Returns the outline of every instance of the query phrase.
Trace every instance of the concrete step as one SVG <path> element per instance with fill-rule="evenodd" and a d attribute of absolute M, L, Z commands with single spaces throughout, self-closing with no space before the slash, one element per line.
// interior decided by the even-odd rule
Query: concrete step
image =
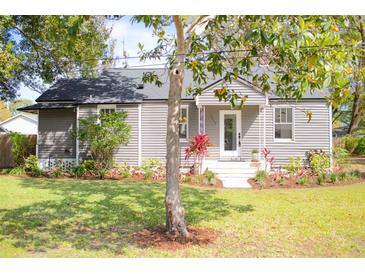
<path fill-rule="evenodd" d="M 222 175 L 220 174 L 216 176 L 221 180 L 222 180 L 223 186 L 225 188 L 251 188 L 251 185 L 247 182 L 250 177 L 251 176 L 234 175 L 228 176 L 230 175 Z"/>

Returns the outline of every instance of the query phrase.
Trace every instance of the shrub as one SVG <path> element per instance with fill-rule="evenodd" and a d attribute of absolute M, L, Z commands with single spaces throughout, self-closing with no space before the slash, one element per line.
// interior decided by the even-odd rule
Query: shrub
<path fill-rule="evenodd" d="M 192 156 L 194 156 L 194 173 L 198 172 L 198 174 L 201 174 L 202 164 L 204 158 L 208 152 L 208 148 L 210 145 L 209 139 L 208 135 L 199 133 L 200 134 L 195 135 L 190 142 L 190 146 L 185 149 L 185 159 L 189 159 Z"/>
<path fill-rule="evenodd" d="M 356 154 L 363 155 L 365 154 L 365 137 L 359 137 L 358 140 L 357 148 L 356 146 L 354 153 L 355 152 Z"/>
<path fill-rule="evenodd" d="M 85 167 L 86 172 L 96 173 L 98 169 L 97 164 L 95 160 L 85 160 L 79 165 L 82 166 L 84 169 Z"/>
<path fill-rule="evenodd" d="M 299 157 L 294 158 L 296 157 L 291 156 L 290 158 L 289 156 L 289 163 L 282 166 L 288 171 L 289 174 L 294 174 L 296 173 L 303 168 L 303 166 L 302 159 Z"/>
<path fill-rule="evenodd" d="M 131 175 L 131 167 L 125 163 L 123 164 L 118 166 L 118 169 L 121 176 L 125 178 L 129 178 Z"/>
<path fill-rule="evenodd" d="M 259 183 L 260 187 L 263 187 L 264 182 L 268 175 L 268 173 L 264 170 L 260 170 L 258 171 L 257 172 L 255 178 L 255 180 Z"/>
<path fill-rule="evenodd" d="M 94 115 L 80 120 L 80 127 L 76 133 L 81 141 L 85 142 L 89 145 L 91 153 L 96 162 L 100 165 L 101 168 L 108 169 L 112 167 L 114 150 L 121 144 L 128 144 L 131 136 L 131 126 L 126 123 L 127 113 L 125 112 L 117 112 L 113 113 L 105 113 L 98 115 Z"/>
<path fill-rule="evenodd" d="M 358 171 L 353 171 L 351 172 L 343 172 L 338 175 L 339 180 L 343 181 L 344 180 L 352 180 L 357 179 L 361 177 L 361 173 Z"/>
<path fill-rule="evenodd" d="M 25 172 L 30 175 L 36 177 L 38 177 L 42 175 L 42 171 L 40 167 L 39 162 L 36 156 L 34 155 L 30 155 L 25 161 Z"/>
<path fill-rule="evenodd" d="M 10 132 L 10 137 L 12 145 L 12 152 L 13 158 L 16 164 L 16 165 L 20 166 L 24 166 L 24 164 L 26 159 L 33 151 L 34 144 L 31 143 L 27 135 L 24 135 L 16 132 L 12 132 L 11 134 Z"/>
<path fill-rule="evenodd" d="M 165 176 L 165 168 L 160 159 L 150 159 L 145 161 L 144 161 L 141 166 L 142 173 L 145 179 L 152 179 L 156 180 L 163 179 Z"/>
<path fill-rule="evenodd" d="M 330 173 L 328 177 L 329 181 L 329 182 L 334 183 L 338 181 L 338 176 L 334 173 Z"/>
<path fill-rule="evenodd" d="M 351 135 L 347 135 L 343 137 L 344 145 L 346 150 L 351 154 L 354 152 L 358 145 L 359 139 L 358 137 Z"/>
<path fill-rule="evenodd" d="M 298 178 L 297 183 L 300 185 L 304 185 L 308 184 L 308 177 L 302 176 Z"/>
<path fill-rule="evenodd" d="M 72 176 L 76 177 L 77 178 L 85 176 L 87 172 L 86 166 L 81 164 L 81 165 L 73 167 L 71 171 Z"/>
<path fill-rule="evenodd" d="M 327 170 L 330 166 L 330 159 L 328 155 L 322 150 L 313 150 L 308 152 L 308 161 L 310 166 L 315 174 L 319 175 L 326 172 Z"/>
<path fill-rule="evenodd" d="M 350 156 L 350 154 L 346 149 L 338 147 L 335 147 L 333 150 L 333 158 L 336 166 L 343 167 L 349 164 Z"/>
<path fill-rule="evenodd" d="M 51 170 L 50 169 L 49 176 L 53 178 L 57 178 L 63 176 L 64 176 L 64 172 L 63 168 L 64 169 L 62 160 L 56 160 L 55 164 Z"/>
<path fill-rule="evenodd" d="M 9 170 L 8 174 L 14 176 L 19 176 L 24 175 L 25 172 L 24 167 L 20 166 L 13 168 Z"/>
<path fill-rule="evenodd" d="M 320 173 L 319 175 L 318 173 L 317 180 L 317 184 L 320 185 L 321 185 L 327 181 L 327 174 L 325 173 Z"/>
<path fill-rule="evenodd" d="M 212 181 L 216 176 L 216 175 L 213 171 L 209 170 L 206 170 L 204 173 L 205 177 L 207 178 L 208 182 L 212 182 Z"/>

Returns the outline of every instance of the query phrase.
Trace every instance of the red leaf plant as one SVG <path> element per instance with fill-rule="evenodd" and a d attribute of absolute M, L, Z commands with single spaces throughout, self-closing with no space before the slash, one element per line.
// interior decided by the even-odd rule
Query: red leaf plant
<path fill-rule="evenodd" d="M 192 138 L 190 142 L 190 146 L 185 148 L 185 158 L 186 160 L 190 158 L 192 156 L 194 156 L 194 172 L 198 171 L 200 175 L 201 174 L 202 164 L 203 158 L 207 155 L 208 151 L 208 147 L 212 144 L 209 143 L 209 138 L 207 134 L 205 134 L 199 133 Z"/>

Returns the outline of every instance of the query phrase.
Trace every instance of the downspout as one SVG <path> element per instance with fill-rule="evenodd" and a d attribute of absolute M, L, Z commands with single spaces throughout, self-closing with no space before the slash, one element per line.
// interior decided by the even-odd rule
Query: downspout
<path fill-rule="evenodd" d="M 142 103 L 140 104 L 138 104 L 138 166 L 141 166 L 142 162 Z"/>
<path fill-rule="evenodd" d="M 78 167 L 79 163 L 79 139 L 78 135 L 79 127 L 79 104 L 76 109 L 76 164 Z"/>
<path fill-rule="evenodd" d="M 332 128 L 332 105 L 333 104 L 329 103 L 329 108 L 328 106 L 329 112 L 329 148 L 330 162 L 330 166 L 332 170 L 333 164 L 333 148 L 332 150 L 333 145 Z"/>

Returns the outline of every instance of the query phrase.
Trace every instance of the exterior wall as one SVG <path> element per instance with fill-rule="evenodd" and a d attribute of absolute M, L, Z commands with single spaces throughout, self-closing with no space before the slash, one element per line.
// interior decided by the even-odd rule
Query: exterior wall
<path fill-rule="evenodd" d="M 227 85 L 227 88 L 235 91 L 238 95 L 243 96 L 248 96 L 247 100 L 244 105 L 257 105 L 266 103 L 266 96 L 261 93 L 250 86 L 243 81 L 239 80 L 234 80 L 231 84 Z M 222 87 L 220 82 L 216 84 L 203 91 L 202 95 L 198 96 L 197 101 L 199 105 L 218 105 L 222 106 L 224 105 L 229 106 L 229 102 L 219 102 L 219 99 L 215 95 L 214 90 Z"/>
<path fill-rule="evenodd" d="M 155 158 L 165 161 L 166 153 L 166 134 L 167 130 L 166 126 L 167 122 L 167 102 L 147 102 L 142 104 L 142 160 L 145 160 Z M 189 162 L 184 159 L 184 150 L 188 145 L 189 140 L 196 134 L 198 133 L 198 110 L 194 102 L 182 102 L 182 105 L 189 105 L 188 112 L 188 140 L 180 142 L 181 152 L 181 160 L 182 165 L 190 165 L 191 159 Z"/>
<path fill-rule="evenodd" d="M 274 110 L 274 106 L 279 106 L 288 107 L 287 103 L 274 102 L 270 102 L 271 106 L 266 108 L 266 146 L 271 150 L 271 154 L 275 157 L 275 161 L 274 165 L 281 165 L 287 162 L 290 156 L 298 156 L 305 160 L 306 156 L 306 152 L 312 149 L 323 149 L 328 153 L 331 145 L 330 134 L 330 109 L 324 100 L 319 101 L 308 101 L 303 102 L 295 102 L 288 104 L 293 107 L 294 127 L 294 141 L 290 142 L 278 142 L 274 140 L 274 121 L 273 116 Z M 309 122 L 303 110 L 305 109 L 313 112 L 311 121 Z M 261 115 L 263 118 L 263 114 L 261 111 Z"/>
<path fill-rule="evenodd" d="M 120 163 L 125 162 L 131 165 L 138 165 L 138 104 L 125 104 L 121 105 L 117 105 L 116 112 L 123 111 L 128 112 L 128 116 L 126 121 L 131 127 L 131 135 L 130 142 L 126 145 L 121 145 L 116 149 L 114 157 L 116 162 Z"/>
<path fill-rule="evenodd" d="M 37 133 L 38 122 L 30 118 L 26 117 L 22 115 L 18 115 L 18 116 L 12 118 L 4 122 L 0 123 L 2 128 L 5 129 L 10 132 L 17 132 L 23 134 L 32 135 L 36 135 Z"/>
<path fill-rule="evenodd" d="M 38 158 L 43 159 L 53 158 L 57 159 L 68 158 L 76 158 L 76 143 L 75 138 L 72 137 L 72 131 L 76 129 L 76 113 L 75 109 L 54 109 L 52 110 L 40 110 L 38 119 L 39 123 L 38 142 Z"/>

